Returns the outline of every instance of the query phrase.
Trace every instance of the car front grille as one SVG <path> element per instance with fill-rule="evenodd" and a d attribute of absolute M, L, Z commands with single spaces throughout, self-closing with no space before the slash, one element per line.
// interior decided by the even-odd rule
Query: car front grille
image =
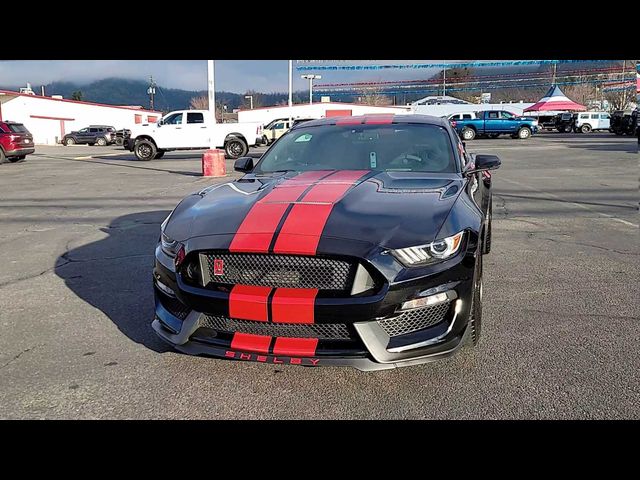
<path fill-rule="evenodd" d="M 406 311 L 398 316 L 377 321 L 381 328 L 391 337 L 398 336 L 424 329 L 435 325 L 443 321 L 448 313 L 451 301 L 447 301 L 442 303 L 422 308 L 418 308 Z"/>
<path fill-rule="evenodd" d="M 202 315 L 200 322 L 200 327 L 210 328 L 214 330 L 225 332 L 238 332 L 259 335 L 263 335 L 279 337 L 304 338 L 312 338 L 338 340 L 349 340 L 355 338 L 350 332 L 345 324 L 284 324 L 239 320 L 218 316 Z"/>
<path fill-rule="evenodd" d="M 205 286 L 210 282 L 224 284 L 237 284 L 259 286 L 267 286 L 277 288 L 316 288 L 322 290 L 345 291 L 350 290 L 357 267 L 356 262 L 341 259 L 287 255 L 231 253 L 227 252 L 209 252 L 200 254 L 203 273 L 203 281 Z"/>

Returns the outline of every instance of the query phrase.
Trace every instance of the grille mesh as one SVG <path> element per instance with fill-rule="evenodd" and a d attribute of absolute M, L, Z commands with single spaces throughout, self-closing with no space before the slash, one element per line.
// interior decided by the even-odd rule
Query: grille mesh
<path fill-rule="evenodd" d="M 278 288 L 316 288 L 324 290 L 335 290 L 342 291 L 349 290 L 357 267 L 356 263 L 343 260 L 300 256 L 282 255 L 240 254 L 226 253 L 210 253 L 202 254 L 205 258 L 209 281 L 217 283 L 268 286 Z M 214 275 L 214 260 L 222 260 L 224 275 Z"/>
<path fill-rule="evenodd" d="M 214 316 L 204 315 L 200 321 L 200 326 L 213 329 L 218 331 L 247 333 L 251 334 L 281 337 L 304 338 L 332 339 L 336 340 L 353 338 L 345 324 L 284 324 L 239 320 L 229 318 L 220 316 Z"/>
<path fill-rule="evenodd" d="M 431 306 L 409 310 L 397 317 L 377 321 L 381 328 L 391 337 L 402 335 L 427 328 L 437 324 L 444 320 L 449 308 L 450 302 L 444 302 L 439 304 Z"/>
<path fill-rule="evenodd" d="M 190 308 L 183 304 L 180 300 L 162 295 L 161 298 L 161 302 L 164 308 L 170 312 L 171 314 L 180 319 L 183 320 L 187 317 L 190 311 Z"/>

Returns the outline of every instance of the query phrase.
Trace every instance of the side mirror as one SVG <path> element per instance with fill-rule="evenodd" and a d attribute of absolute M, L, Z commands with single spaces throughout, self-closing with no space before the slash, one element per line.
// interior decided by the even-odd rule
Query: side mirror
<path fill-rule="evenodd" d="M 247 173 L 252 171 L 254 167 L 253 161 L 253 157 L 240 157 L 235 161 L 234 166 L 234 170 L 240 172 Z"/>
<path fill-rule="evenodd" d="M 497 156 L 493 155 L 475 155 L 475 168 L 465 172 L 466 175 L 474 174 L 480 171 L 493 170 L 499 168 L 501 164 L 501 160 Z"/>

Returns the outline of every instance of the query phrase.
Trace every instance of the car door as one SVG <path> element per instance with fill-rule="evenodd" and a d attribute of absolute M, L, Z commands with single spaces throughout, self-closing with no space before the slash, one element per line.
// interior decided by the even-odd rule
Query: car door
<path fill-rule="evenodd" d="M 600 127 L 598 128 L 605 129 L 609 129 L 610 127 L 610 115 L 608 114 L 600 114 Z"/>
<path fill-rule="evenodd" d="M 519 126 L 519 122 L 514 114 L 505 111 L 501 111 L 500 114 L 502 131 L 512 133 L 516 131 Z"/>
<path fill-rule="evenodd" d="M 159 127 L 157 138 L 158 148 L 180 148 L 184 142 L 182 138 L 183 136 L 183 122 L 184 116 L 182 112 L 178 112 L 168 116 Z"/>
<path fill-rule="evenodd" d="M 85 137 L 85 141 L 82 143 L 95 143 L 96 140 L 99 135 L 99 129 L 94 127 L 90 127 L 88 135 Z"/>
<path fill-rule="evenodd" d="M 282 121 L 277 123 L 272 127 L 270 134 L 271 134 L 270 139 L 274 141 L 278 139 L 281 135 L 285 127 L 285 123 L 286 122 Z"/>
<path fill-rule="evenodd" d="M 88 127 L 79 130 L 76 132 L 75 137 L 76 143 L 88 143 L 90 136 L 89 129 Z"/>
<path fill-rule="evenodd" d="M 485 119 L 485 132 L 490 134 L 491 133 L 497 133 L 502 131 L 502 120 L 500 116 L 501 111 L 487 111 Z"/>
<path fill-rule="evenodd" d="M 210 143 L 209 138 L 209 130 L 204 120 L 204 114 L 201 112 L 187 112 L 186 124 L 183 127 L 183 141 L 186 142 L 185 145 L 204 148 L 208 147 Z"/>

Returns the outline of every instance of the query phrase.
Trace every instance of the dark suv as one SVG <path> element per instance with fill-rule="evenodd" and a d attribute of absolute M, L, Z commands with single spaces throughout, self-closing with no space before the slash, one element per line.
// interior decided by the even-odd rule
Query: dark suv
<path fill-rule="evenodd" d="M 575 123 L 577 115 L 578 114 L 566 113 L 558 113 L 554 119 L 554 125 L 557 130 L 561 133 L 569 133 L 575 130 Z"/>
<path fill-rule="evenodd" d="M 96 144 L 102 146 L 108 145 L 114 143 L 116 138 L 116 130 L 113 126 L 93 125 L 77 131 L 73 131 L 65 135 L 62 139 L 62 144 L 68 146 L 76 144 L 85 144 L 92 145 Z"/>
<path fill-rule="evenodd" d="M 0 121 L 0 163 L 4 163 L 6 159 L 11 162 L 16 162 L 24 160 L 27 155 L 35 152 L 32 135 L 23 124 L 9 121 Z"/>
<path fill-rule="evenodd" d="M 611 115 L 610 126 L 610 131 L 618 135 L 637 135 L 637 129 L 639 112 L 637 108 L 634 111 L 628 110 L 624 111 L 620 110 L 616 111 Z"/>

